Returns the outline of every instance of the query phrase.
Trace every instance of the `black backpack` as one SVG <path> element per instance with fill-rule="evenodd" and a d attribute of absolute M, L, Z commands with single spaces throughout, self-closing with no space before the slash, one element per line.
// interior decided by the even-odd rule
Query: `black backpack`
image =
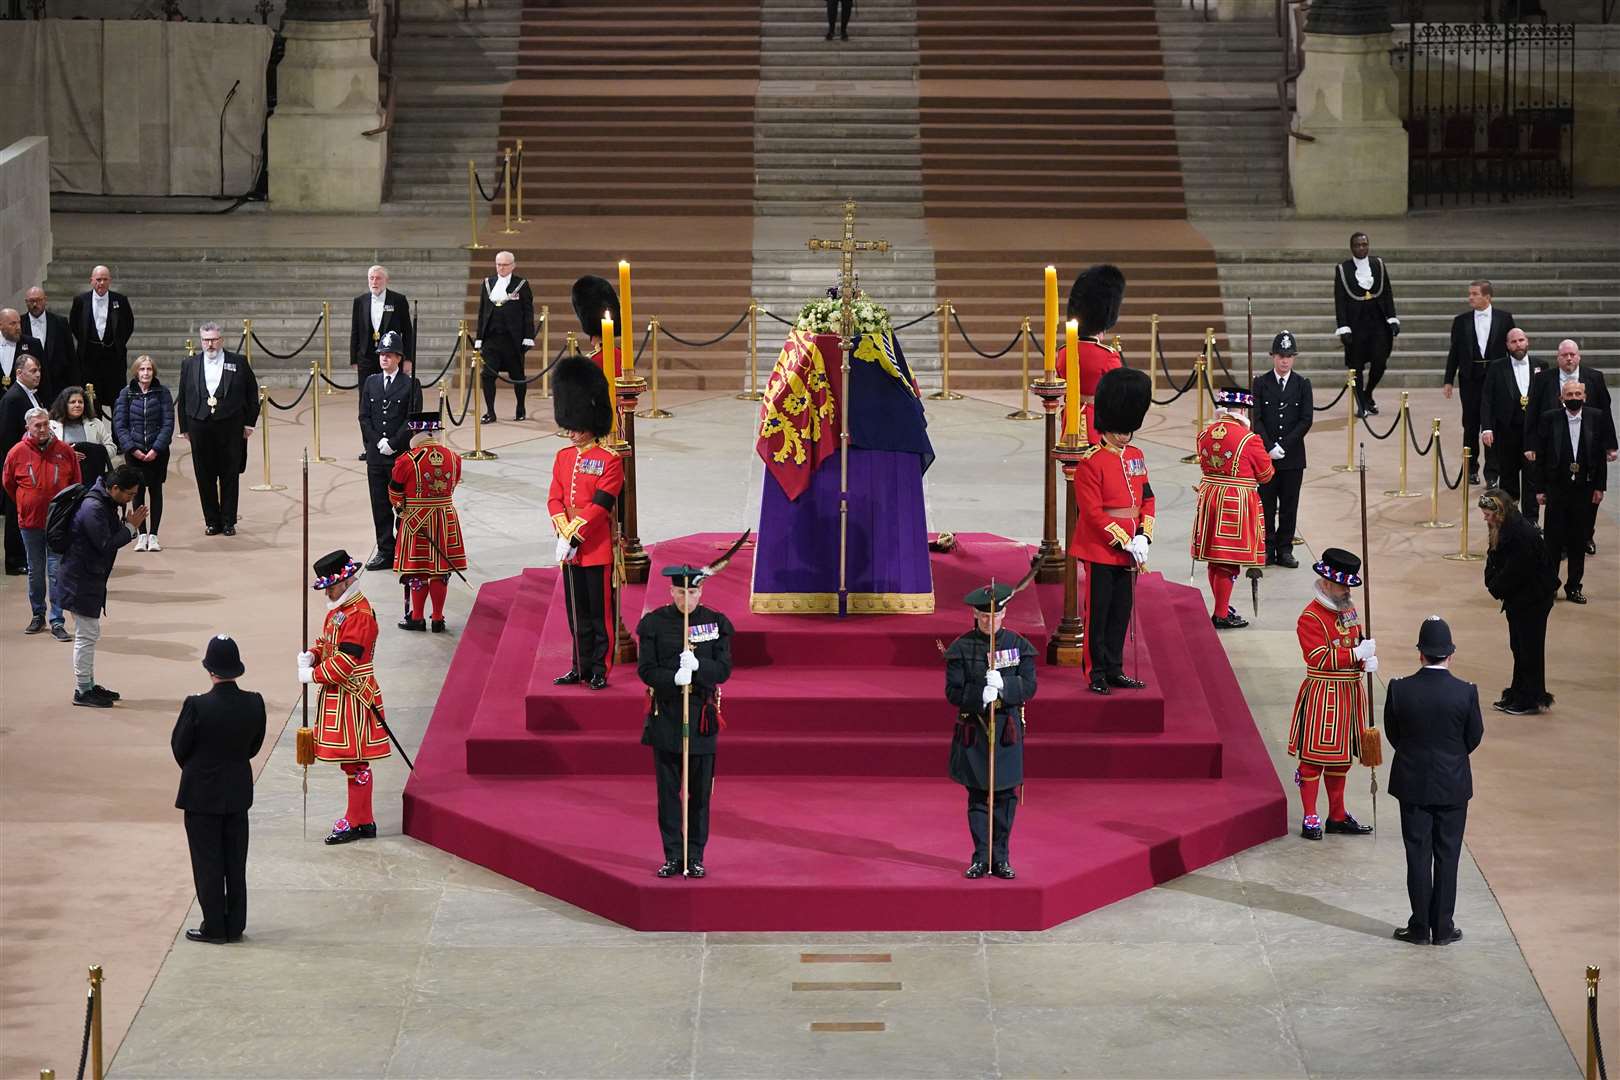
<path fill-rule="evenodd" d="M 45 532 L 46 546 L 53 553 L 64 555 L 69 551 L 72 525 L 80 506 L 89 491 L 84 485 L 76 483 L 54 494 L 48 506 Z"/>

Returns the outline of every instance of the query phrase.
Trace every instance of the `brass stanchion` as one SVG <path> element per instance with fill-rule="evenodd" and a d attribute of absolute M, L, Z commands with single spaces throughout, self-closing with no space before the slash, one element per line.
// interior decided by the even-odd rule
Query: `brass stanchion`
<path fill-rule="evenodd" d="M 85 415 L 87 417 L 94 415 L 96 407 L 96 396 L 94 382 L 86 382 L 85 387 L 86 404 Z"/>
<path fill-rule="evenodd" d="M 1455 523 L 1441 520 L 1439 516 L 1439 500 L 1442 483 L 1441 469 L 1439 457 L 1439 445 L 1441 422 L 1440 418 L 1432 418 L 1432 440 L 1431 449 L 1434 455 L 1431 497 L 1431 510 L 1430 519 L 1419 523 L 1419 527 L 1433 529 L 1446 529 L 1455 527 Z"/>
<path fill-rule="evenodd" d="M 516 188 L 516 223 L 523 224 L 528 222 L 524 215 L 523 200 L 523 185 L 524 179 L 523 154 L 524 144 L 522 138 L 517 138 L 516 143 L 516 153 L 517 163 L 515 184 Z"/>
<path fill-rule="evenodd" d="M 1066 382 L 1053 372 L 1049 379 L 1043 367 L 1043 376 L 1032 383 L 1032 388 L 1042 402 L 1045 423 L 1043 442 L 1043 525 L 1042 540 L 1037 556 L 1040 566 L 1036 576 L 1039 584 L 1055 584 L 1063 581 L 1067 561 L 1065 554 L 1067 538 L 1060 544 L 1057 534 L 1057 482 L 1058 462 L 1056 451 L 1058 439 L 1057 414 L 1066 393 Z"/>
<path fill-rule="evenodd" d="M 461 318 L 458 322 L 458 334 L 456 350 L 457 366 L 457 398 L 468 403 L 469 409 L 471 400 L 468 394 L 467 369 L 467 347 L 468 341 L 466 320 Z"/>
<path fill-rule="evenodd" d="M 1347 457 L 1345 465 L 1332 467 L 1332 471 L 1341 472 L 1354 472 L 1357 468 L 1355 460 L 1357 417 L 1357 378 L 1355 369 L 1347 371 L 1346 392 L 1348 414 L 1347 427 Z"/>
<path fill-rule="evenodd" d="M 1150 321 L 1149 352 L 1150 395 L 1155 398 L 1158 394 L 1158 385 L 1157 380 L 1159 363 L 1161 359 L 1158 355 L 1158 338 L 1159 314 L 1153 314 Z"/>
<path fill-rule="evenodd" d="M 1402 391 L 1401 397 L 1398 438 L 1401 440 L 1399 474 L 1399 485 L 1397 489 L 1384 491 L 1385 496 L 1400 498 L 1420 497 L 1423 493 L 1407 490 L 1408 470 L 1408 452 L 1411 441 L 1411 427 L 1409 403 L 1409 392 Z"/>
<path fill-rule="evenodd" d="M 286 485 L 272 483 L 269 440 L 268 436 L 269 420 L 268 390 L 261 385 L 259 392 L 259 430 L 261 437 L 263 482 L 249 487 L 251 491 L 265 492 L 286 490 Z"/>
<path fill-rule="evenodd" d="M 1066 507 L 1063 612 L 1057 627 L 1049 639 L 1046 657 L 1048 664 L 1061 667 L 1082 667 L 1086 630 L 1084 621 L 1078 612 L 1078 559 L 1070 548 L 1078 513 L 1074 480 L 1077 467 L 1088 448 L 1083 436 L 1078 434 L 1063 435 L 1052 452 L 1061 465 L 1065 481 Z M 1077 360 L 1072 370 L 1078 375 Z"/>
<path fill-rule="evenodd" d="M 252 355 L 252 319 L 243 319 L 243 357 L 251 369 Z"/>
<path fill-rule="evenodd" d="M 673 417 L 672 413 L 659 407 L 658 401 L 659 387 L 659 355 L 658 346 L 659 322 L 655 316 L 649 321 L 648 328 L 651 353 L 650 396 L 651 408 L 635 413 L 638 417 L 649 419 L 661 419 Z"/>
<path fill-rule="evenodd" d="M 474 449 L 462 455 L 464 460 L 484 461 L 497 459 L 498 455 L 482 448 L 482 427 L 481 412 L 473 408 L 474 420 Z M 475 348 L 473 355 L 472 371 L 480 386 L 482 382 L 483 362 L 481 352 Z"/>
<path fill-rule="evenodd" d="M 88 969 L 89 992 L 91 999 L 91 1019 L 90 1042 L 91 1074 L 92 1080 L 102 1080 L 105 1074 L 103 1055 L 103 971 L 100 965 L 90 965 Z"/>
<path fill-rule="evenodd" d="M 940 328 L 939 347 L 941 362 L 942 385 L 940 390 L 929 395 L 930 400 L 959 400 L 964 396 L 950 389 L 950 354 L 949 321 L 953 309 L 950 300 L 943 300 L 938 307 Z"/>
<path fill-rule="evenodd" d="M 1587 1008 L 1585 1077 L 1589 1080 L 1600 1080 L 1598 1053 L 1599 1036 L 1595 1026 L 1596 1020 L 1596 1004 L 1601 973 L 1599 966 L 1589 965 L 1585 969 Z"/>
<path fill-rule="evenodd" d="M 763 396 L 758 387 L 758 300 L 751 298 L 748 310 L 749 356 L 749 389 L 734 396 L 738 400 L 759 401 Z"/>
<path fill-rule="evenodd" d="M 503 165 L 502 182 L 504 190 L 503 201 L 504 205 L 502 234 L 511 235 L 517 232 L 512 226 L 512 194 L 511 190 L 512 170 L 512 152 L 510 146 L 503 151 Z"/>
<path fill-rule="evenodd" d="M 1442 556 L 1447 560 L 1463 562 L 1483 561 L 1484 555 L 1469 551 L 1470 492 L 1467 476 L 1471 460 L 1471 449 L 1465 446 L 1463 450 L 1463 473 L 1458 486 L 1461 499 L 1460 538 L 1459 551 Z M 1440 455 L 1436 452 L 1437 462 Z"/>
<path fill-rule="evenodd" d="M 1193 391 L 1196 396 L 1196 411 L 1193 423 L 1194 431 L 1193 435 L 1195 447 L 1197 438 L 1203 431 L 1206 421 L 1205 409 L 1207 388 L 1207 372 L 1206 359 L 1210 354 L 1206 351 L 1205 355 L 1194 359 L 1194 370 Z M 1198 463 L 1199 459 L 1196 451 L 1181 457 L 1180 462 L 1186 464 Z"/>
<path fill-rule="evenodd" d="M 327 382 L 322 393 L 330 395 L 336 392 L 331 384 L 332 374 L 332 351 L 330 327 L 330 303 L 323 300 L 323 317 L 322 321 L 324 341 L 324 368 Z"/>
<path fill-rule="evenodd" d="M 313 452 L 311 460 L 322 463 L 332 463 L 336 458 L 321 455 L 321 394 L 314 394 L 312 405 L 312 444 Z M 319 378 L 318 361 L 312 360 L 310 364 L 311 378 Z"/>
<path fill-rule="evenodd" d="M 551 354 L 549 346 L 550 335 L 549 316 L 549 304 L 542 305 L 540 318 L 541 326 L 541 345 L 543 372 L 540 388 L 539 396 L 543 399 L 551 397 L 550 384 L 550 372 Z M 521 163 L 521 140 L 519 140 L 520 156 Z"/>
<path fill-rule="evenodd" d="M 55 1073 L 53 1069 L 47 1068 L 42 1068 L 39 1072 L 40 1080 L 55 1080 Z"/>
<path fill-rule="evenodd" d="M 575 331 L 567 331 L 565 339 L 565 355 L 572 355 L 578 350 L 577 343 L 577 335 Z"/>
<path fill-rule="evenodd" d="M 471 242 L 466 246 L 466 250 L 484 250 L 487 246 L 478 242 L 477 187 L 476 168 L 473 159 L 468 159 L 468 188 Z"/>
<path fill-rule="evenodd" d="M 1019 409 L 1006 415 L 1009 420 L 1039 420 L 1043 418 L 1041 414 L 1034 413 L 1029 410 L 1030 398 L 1029 358 L 1030 326 L 1030 317 L 1024 317 L 1021 324 L 1020 334 L 1021 344 L 1021 404 Z"/>

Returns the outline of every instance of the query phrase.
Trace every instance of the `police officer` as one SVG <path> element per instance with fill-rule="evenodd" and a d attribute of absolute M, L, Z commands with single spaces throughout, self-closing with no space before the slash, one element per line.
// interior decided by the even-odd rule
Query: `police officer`
<path fill-rule="evenodd" d="M 709 827 L 709 801 L 714 775 L 717 736 L 720 725 L 720 687 L 732 673 L 731 641 L 734 627 L 725 615 L 701 604 L 703 568 L 680 565 L 665 567 L 661 573 L 670 580 L 671 602 L 645 614 L 636 628 L 639 642 L 638 675 L 648 688 L 649 708 L 640 742 L 652 748 L 664 862 L 655 873 L 662 879 L 680 874 L 693 878 L 705 877 L 704 857 Z M 688 813 L 684 864 L 681 798 L 684 723 L 686 730 Z M 688 709 L 683 722 L 683 701 Z"/>
<path fill-rule="evenodd" d="M 376 539 L 376 553 L 364 568 L 368 570 L 382 570 L 392 567 L 395 552 L 394 514 L 389 495 L 389 485 L 398 456 L 410 448 L 409 420 L 412 414 L 421 411 L 421 388 L 415 377 L 402 372 L 403 342 L 400 333 L 390 331 L 382 335 L 378 345 L 379 372 L 367 378 L 359 394 L 359 421 L 367 455 L 367 479 Z"/>
<path fill-rule="evenodd" d="M 1292 371 L 1297 351 L 1296 337 L 1285 329 L 1275 335 L 1269 353 L 1274 369 L 1257 377 L 1253 386 L 1254 408 L 1252 414 L 1253 432 L 1261 437 L 1274 468 L 1273 478 L 1259 487 L 1266 534 L 1266 564 L 1293 569 L 1299 565 L 1292 553 L 1302 479 L 1307 465 L 1305 438 L 1313 423 L 1314 413 L 1311 383 L 1307 377 Z"/>
<path fill-rule="evenodd" d="M 967 818 L 974 851 L 964 876 L 976 880 L 987 873 L 1009 880 L 1016 876 L 1007 853 L 1019 787 L 1023 780 L 1023 707 L 1036 693 L 1035 646 L 1020 634 L 1004 628 L 1005 606 L 1014 593 L 1010 585 L 978 588 L 963 599 L 974 611 L 974 628 L 954 641 L 946 651 L 946 699 L 959 708 L 948 768 L 952 779 L 968 789 Z M 989 836 L 991 740 L 995 754 L 993 847 Z M 995 732 L 989 731 L 992 708 L 995 716 Z"/>

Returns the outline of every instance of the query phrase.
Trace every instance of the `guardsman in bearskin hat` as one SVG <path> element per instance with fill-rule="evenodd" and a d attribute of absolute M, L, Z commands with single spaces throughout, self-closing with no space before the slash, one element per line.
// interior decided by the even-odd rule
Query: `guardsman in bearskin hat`
<path fill-rule="evenodd" d="M 714 777 L 718 733 L 721 727 L 719 686 L 731 677 L 733 627 L 726 615 L 701 603 L 705 568 L 683 565 L 664 567 L 672 602 L 646 613 L 638 625 L 638 675 L 648 689 L 649 708 L 640 742 L 653 749 L 659 824 L 664 861 L 655 873 L 662 878 L 683 875 L 693 878 L 705 877 L 704 856 L 708 836 L 710 796 Z M 686 860 L 683 865 L 682 805 L 683 701 L 687 707 L 688 806 Z"/>
<path fill-rule="evenodd" d="M 1217 413 L 1214 421 L 1199 434 L 1195 446 L 1203 476 L 1199 488 L 1191 541 L 1192 558 L 1208 563 L 1208 577 L 1213 597 L 1212 623 L 1218 628 L 1241 628 L 1248 624 L 1229 603 L 1241 567 L 1265 565 L 1265 532 L 1258 487 L 1274 478 L 1274 467 L 1261 438 L 1249 429 L 1249 416 L 1254 396 L 1245 390 L 1227 389 L 1216 392 Z"/>
<path fill-rule="evenodd" d="M 1324 835 L 1324 825 L 1316 813 L 1318 787 L 1325 773 L 1329 805 L 1326 832 L 1360 835 L 1373 832 L 1349 815 L 1344 804 L 1345 780 L 1353 758 L 1359 756 L 1361 732 L 1367 715 L 1363 674 L 1378 670 L 1374 639 L 1363 638 L 1360 619 L 1351 597 L 1351 588 L 1361 585 L 1359 556 L 1339 548 L 1327 548 L 1313 568 L 1319 576 L 1314 597 L 1299 617 L 1296 628 L 1307 671 L 1296 698 L 1287 751 L 1301 761 L 1295 777 L 1300 787 L 1303 813 L 1302 836 L 1317 841 Z"/>
<path fill-rule="evenodd" d="M 608 314 L 618 329 L 618 336 L 615 341 L 614 378 L 623 377 L 623 349 L 635 347 L 633 342 L 626 344 L 626 338 L 632 335 L 633 328 L 622 326 L 620 316 L 620 300 L 611 282 L 596 275 L 585 275 L 576 280 L 572 289 L 572 304 L 582 331 L 590 341 L 591 350 L 587 357 L 601 367 L 602 321 L 604 313 Z"/>
<path fill-rule="evenodd" d="M 1086 635 L 1085 659 L 1092 692 L 1108 694 L 1111 688 L 1139 689 L 1146 684 L 1123 673 L 1124 644 L 1132 613 L 1135 572 L 1145 564 L 1154 529 L 1155 502 L 1144 455 L 1131 441 L 1146 416 L 1151 394 L 1150 377 L 1143 371 L 1116 367 L 1098 380 L 1094 418 L 1100 442 L 1089 449 L 1075 470 L 1074 491 L 1078 513 L 1069 555 L 1086 563 L 1087 587 L 1084 596 Z"/>
<path fill-rule="evenodd" d="M 339 764 L 348 778 L 348 806 L 345 815 L 337 819 L 325 843 L 334 845 L 377 836 L 373 810 L 371 761 L 386 757 L 391 753 L 382 718 L 382 699 L 372 666 L 379 628 L 372 608 L 359 586 L 360 565 L 340 548 L 315 562 L 313 589 L 324 592 L 329 603 L 320 638 L 298 658 L 299 682 L 319 686 L 321 703 L 313 734 L 315 759 Z"/>
<path fill-rule="evenodd" d="M 968 789 L 967 817 L 974 855 L 963 876 L 974 880 L 988 873 L 1007 880 L 1016 876 L 1009 860 L 1009 842 L 1017 801 L 1017 789 L 1023 783 L 1024 707 L 1036 694 L 1036 648 L 1027 638 L 1003 626 L 1006 605 L 1017 590 L 999 583 L 970 592 L 963 601 L 974 609 L 974 628 L 956 639 L 945 651 L 947 700 L 959 709 L 949 761 L 950 778 Z M 994 749 L 994 803 L 992 811 L 990 758 Z M 994 835 L 989 837 L 989 818 L 994 813 Z M 995 719 L 995 733 L 989 731 L 992 711 Z"/>
<path fill-rule="evenodd" d="M 605 688 L 614 656 L 615 509 L 623 484 L 622 461 L 603 441 L 612 431 L 613 396 L 601 368 L 576 352 L 560 361 L 553 374 L 554 417 L 560 433 L 572 443 L 555 455 L 547 508 L 557 533 L 556 558 L 561 566 L 570 626 L 574 641 L 573 667 L 553 681 L 559 686 L 585 682 L 593 689 Z"/>
<path fill-rule="evenodd" d="M 408 420 L 413 446 L 396 460 L 389 486 L 389 498 L 398 516 L 398 536 L 393 567 L 410 589 L 410 613 L 397 624 L 406 631 L 425 631 L 428 626 L 423 614 L 426 600 L 432 600 L 432 632 L 445 633 L 444 609 L 450 572 L 466 571 L 468 564 L 462 531 L 452 497 L 461 477 L 461 457 L 436 439 L 443 426 L 439 412 L 416 412 Z"/>
<path fill-rule="evenodd" d="M 1088 438 L 1093 444 L 1099 441 L 1094 425 L 1094 404 L 1098 382 L 1106 372 L 1123 366 L 1119 351 L 1103 343 L 1102 335 L 1117 323 L 1126 283 L 1123 273 L 1112 264 L 1099 264 L 1082 271 L 1075 279 L 1067 303 L 1067 317 L 1079 321 L 1078 376 Z M 1076 378 L 1065 344 L 1059 347 L 1057 367 L 1065 380 Z"/>

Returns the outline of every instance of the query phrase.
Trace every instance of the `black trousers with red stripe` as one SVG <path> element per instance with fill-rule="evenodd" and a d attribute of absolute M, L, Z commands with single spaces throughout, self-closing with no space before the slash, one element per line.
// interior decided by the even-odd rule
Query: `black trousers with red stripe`
<path fill-rule="evenodd" d="M 1085 615 L 1085 627 L 1088 671 L 1105 675 L 1123 675 L 1124 648 L 1134 600 L 1134 574 L 1133 567 L 1087 562 L 1087 609 Z"/>
<path fill-rule="evenodd" d="M 599 675 L 605 678 L 612 664 L 614 645 L 613 591 L 611 583 L 612 565 L 579 566 L 568 562 L 562 568 L 566 581 L 569 622 L 575 645 L 575 670 L 584 680 Z"/>

